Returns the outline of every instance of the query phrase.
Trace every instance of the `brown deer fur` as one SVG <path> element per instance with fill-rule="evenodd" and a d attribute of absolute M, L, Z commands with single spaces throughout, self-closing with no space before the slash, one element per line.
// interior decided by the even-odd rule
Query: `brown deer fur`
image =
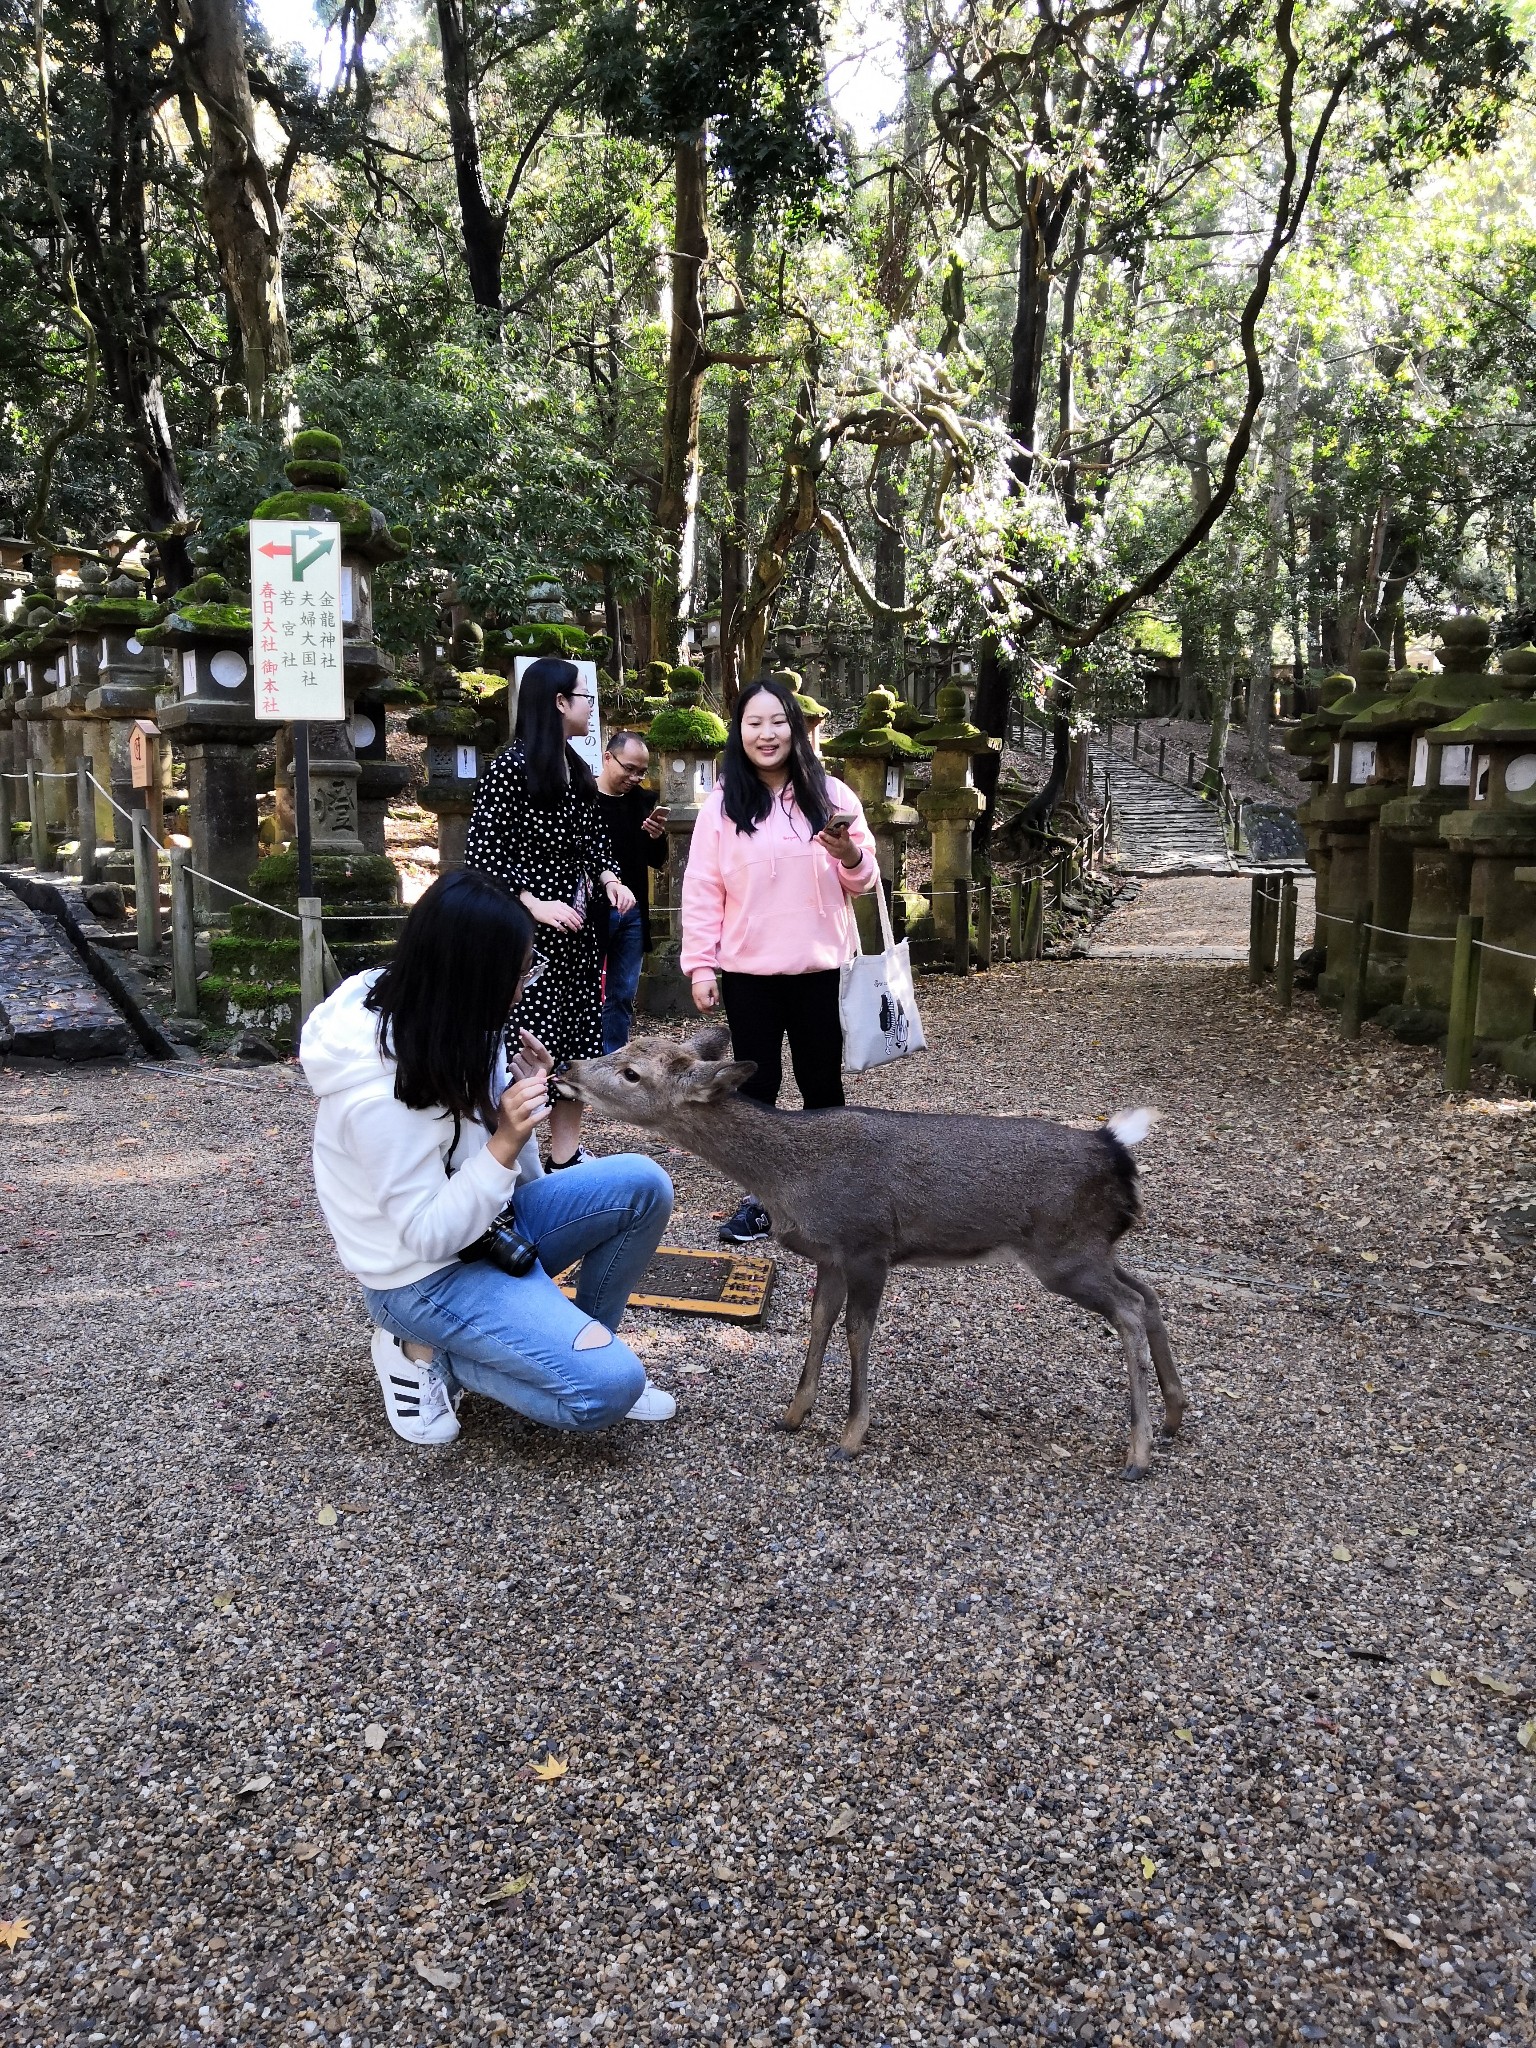
<path fill-rule="evenodd" d="M 814 1405 L 825 1348 L 842 1312 L 853 1366 L 849 1415 L 837 1455 L 855 1455 L 868 1429 L 868 1353 L 888 1271 L 901 1264 L 1021 1262 L 1050 1290 L 1106 1318 L 1120 1338 L 1128 1370 L 1130 1425 L 1126 1479 L 1141 1479 L 1150 1464 L 1152 1435 L 1146 1388 L 1147 1367 L 1155 1368 L 1164 1404 L 1164 1434 L 1174 1435 L 1184 1418 L 1186 1398 L 1154 1289 L 1118 1262 L 1114 1249 L 1139 1216 L 1138 1175 L 1126 1144 L 1109 1128 L 1082 1130 L 1038 1118 L 896 1112 L 854 1107 L 806 1112 L 771 1110 L 736 1092 L 755 1068 L 727 1060 L 728 1034 L 713 1026 L 684 1044 L 661 1038 L 638 1039 L 606 1058 L 576 1061 L 559 1080 L 582 1103 L 623 1121 L 657 1131 L 715 1165 L 764 1202 L 779 1241 L 817 1266 L 810 1338 L 802 1375 L 781 1426 L 798 1430 Z M 1132 1143 L 1151 1116 L 1133 1112 L 1119 1120 Z"/>

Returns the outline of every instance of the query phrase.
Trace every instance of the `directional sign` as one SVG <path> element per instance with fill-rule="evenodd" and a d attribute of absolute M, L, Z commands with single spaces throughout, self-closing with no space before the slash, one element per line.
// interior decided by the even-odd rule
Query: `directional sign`
<path fill-rule="evenodd" d="M 340 587 L 341 533 L 337 523 L 252 521 L 250 527 L 256 718 L 263 721 L 342 721 L 345 715 Z"/>

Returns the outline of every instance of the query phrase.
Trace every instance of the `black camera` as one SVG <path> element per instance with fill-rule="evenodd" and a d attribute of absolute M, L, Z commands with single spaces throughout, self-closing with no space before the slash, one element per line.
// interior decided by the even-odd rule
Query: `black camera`
<path fill-rule="evenodd" d="M 521 1235 L 515 1223 L 513 1208 L 511 1203 L 501 1211 L 482 1235 L 459 1252 L 458 1257 L 463 1262 L 486 1260 L 511 1277 L 521 1277 L 531 1271 L 537 1260 L 537 1247 Z"/>

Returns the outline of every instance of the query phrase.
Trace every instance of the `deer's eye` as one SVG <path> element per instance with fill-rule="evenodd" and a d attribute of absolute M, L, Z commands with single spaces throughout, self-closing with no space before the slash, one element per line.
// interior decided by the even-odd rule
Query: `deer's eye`
<path fill-rule="evenodd" d="M 638 1082 L 640 1077 L 637 1071 L 632 1067 L 627 1067 L 621 1070 L 621 1077 L 630 1082 Z"/>

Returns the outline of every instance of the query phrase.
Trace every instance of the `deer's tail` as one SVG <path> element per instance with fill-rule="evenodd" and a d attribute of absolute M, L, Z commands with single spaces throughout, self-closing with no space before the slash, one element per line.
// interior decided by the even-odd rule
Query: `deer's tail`
<path fill-rule="evenodd" d="M 1144 1139 L 1159 1119 L 1159 1112 L 1146 1106 L 1121 1111 L 1110 1117 L 1100 1131 L 1112 1155 L 1114 1179 L 1119 1211 L 1114 1237 L 1119 1237 L 1134 1227 L 1141 1217 L 1139 1175 L 1131 1149 Z"/>

